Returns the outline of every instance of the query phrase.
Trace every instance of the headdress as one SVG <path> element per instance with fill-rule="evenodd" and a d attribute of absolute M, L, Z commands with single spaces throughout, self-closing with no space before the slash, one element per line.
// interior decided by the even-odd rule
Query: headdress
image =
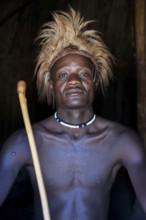
<path fill-rule="evenodd" d="M 89 58 L 95 66 L 97 74 L 97 80 L 99 81 L 102 91 L 108 84 L 109 80 L 112 76 L 111 66 L 111 62 L 113 58 L 111 54 L 101 38 L 98 32 L 94 30 L 87 29 L 87 25 L 93 21 L 85 21 L 83 17 L 81 17 L 80 13 L 70 7 L 68 12 L 59 11 L 52 13 L 54 20 L 49 22 L 44 25 L 38 37 L 42 41 L 40 42 L 41 48 L 37 61 L 36 69 L 37 79 L 37 86 L 39 94 L 41 98 L 47 98 L 50 103 L 50 90 L 48 86 L 48 80 L 50 79 L 51 75 L 50 71 L 55 62 L 62 57 L 68 54 L 79 54 Z"/>

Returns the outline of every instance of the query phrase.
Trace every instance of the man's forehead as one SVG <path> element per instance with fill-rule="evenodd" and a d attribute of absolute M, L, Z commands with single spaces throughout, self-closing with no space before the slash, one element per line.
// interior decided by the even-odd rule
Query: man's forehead
<path fill-rule="evenodd" d="M 76 54 L 68 54 L 62 57 L 54 63 L 54 64 L 51 70 L 52 71 L 57 70 L 55 69 L 66 67 L 71 66 L 73 67 L 78 65 L 79 66 L 91 69 L 93 69 L 94 64 L 93 63 L 88 57 L 82 55 Z"/>

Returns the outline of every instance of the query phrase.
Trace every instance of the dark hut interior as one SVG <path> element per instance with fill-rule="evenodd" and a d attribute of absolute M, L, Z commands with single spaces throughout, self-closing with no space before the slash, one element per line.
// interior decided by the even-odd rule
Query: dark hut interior
<path fill-rule="evenodd" d="M 94 110 L 96 114 L 111 120 L 119 122 L 137 131 L 142 138 L 145 144 L 146 144 L 146 109 L 146 89 L 145 85 L 146 79 L 146 49 L 146 5 L 145 0 L 89 0 L 57 0 L 1 0 L 0 3 L 0 100 L 0 144 L 1 148 L 7 138 L 15 131 L 24 127 L 22 116 L 19 105 L 16 87 L 17 87 L 17 82 L 21 79 L 25 80 L 27 84 L 27 96 L 29 113 L 32 124 L 52 114 L 54 110 L 45 103 L 39 102 L 36 88 L 35 79 L 33 76 L 36 57 L 39 50 L 38 46 L 35 41 L 41 26 L 52 18 L 50 11 L 59 10 L 66 10 L 69 5 L 80 11 L 85 18 L 91 20 L 95 20 L 94 28 L 101 32 L 103 38 L 112 53 L 116 57 L 116 62 L 113 68 L 114 77 L 104 95 L 100 94 L 95 98 L 94 105 Z M 137 201 L 126 171 L 122 168 L 118 174 L 111 193 L 111 201 L 109 215 L 109 220 L 146 220 L 146 218 Z M 3 220 L 15 219 L 20 220 L 33 220 L 33 193 L 27 173 L 23 169 L 16 180 L 12 189 L 3 205 L 0 209 L 0 219 Z M 142 27 L 144 26 L 144 32 L 141 31 Z"/>

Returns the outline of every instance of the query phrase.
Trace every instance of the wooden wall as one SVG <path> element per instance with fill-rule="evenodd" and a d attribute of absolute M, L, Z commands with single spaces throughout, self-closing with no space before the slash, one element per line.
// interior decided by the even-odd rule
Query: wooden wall
<path fill-rule="evenodd" d="M 136 45 L 136 49 L 137 59 L 136 57 L 137 63 L 137 106 L 138 130 L 144 141 L 146 147 L 146 1 L 144 0 L 136 0 L 135 3 L 135 33 Z"/>

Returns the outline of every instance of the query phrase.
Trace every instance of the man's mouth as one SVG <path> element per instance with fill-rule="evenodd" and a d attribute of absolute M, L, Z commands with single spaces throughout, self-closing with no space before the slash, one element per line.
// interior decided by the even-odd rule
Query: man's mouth
<path fill-rule="evenodd" d="M 73 89 L 69 89 L 64 93 L 67 95 L 77 95 L 84 94 L 84 91 L 82 89 L 74 88 L 75 89 L 71 88 Z"/>

